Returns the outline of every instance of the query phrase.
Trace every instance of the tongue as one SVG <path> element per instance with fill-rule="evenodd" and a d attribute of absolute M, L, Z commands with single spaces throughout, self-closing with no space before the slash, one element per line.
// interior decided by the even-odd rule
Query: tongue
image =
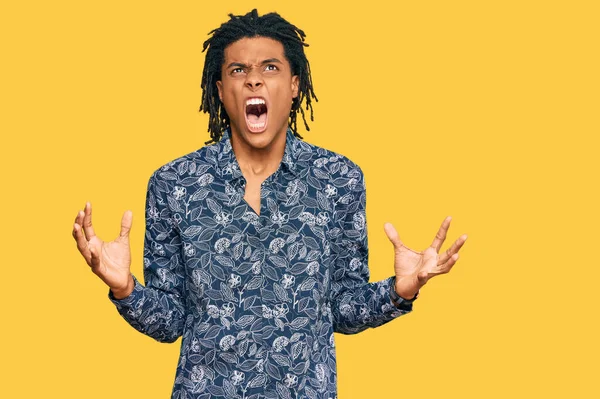
<path fill-rule="evenodd" d="M 267 114 L 265 113 L 263 113 L 259 116 L 258 116 L 254 114 L 249 114 L 247 117 L 248 121 L 253 124 L 259 124 L 257 123 L 263 124 L 266 122 L 266 118 Z"/>

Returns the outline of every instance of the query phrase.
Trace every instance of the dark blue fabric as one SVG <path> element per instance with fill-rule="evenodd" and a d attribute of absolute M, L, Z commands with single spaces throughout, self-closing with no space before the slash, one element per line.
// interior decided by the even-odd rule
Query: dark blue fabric
<path fill-rule="evenodd" d="M 382 325 L 412 310 L 412 301 L 401 300 L 400 307 L 393 306 L 391 298 L 394 277 L 369 284 L 365 183 L 361 169 L 346 157 L 300 140 L 288 128 L 284 155 L 278 170 L 262 183 L 260 216 L 244 201 L 245 181 L 232 149 L 229 131 L 225 131 L 221 140 L 170 162 L 153 173 L 148 184 L 144 257 L 145 287 L 136 278 L 134 291 L 126 298 L 117 301 L 109 290 L 109 297 L 119 312 L 134 328 L 161 342 L 172 342 L 182 335 L 182 349 L 177 369 L 172 398 L 233 398 L 248 399 L 271 398 L 336 398 L 337 386 L 334 332 L 351 334 Z"/>

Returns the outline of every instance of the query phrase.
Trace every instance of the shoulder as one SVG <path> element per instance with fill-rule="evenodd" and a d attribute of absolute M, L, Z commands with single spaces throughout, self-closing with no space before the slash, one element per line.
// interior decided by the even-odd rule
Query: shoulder
<path fill-rule="evenodd" d="M 150 183 L 169 184 L 181 183 L 185 184 L 187 179 L 190 182 L 197 182 L 198 178 L 208 173 L 213 174 L 217 163 L 217 157 L 218 151 L 215 144 L 206 145 L 196 150 L 176 158 L 162 165 L 153 171 L 150 177 Z"/>
<path fill-rule="evenodd" d="M 296 155 L 299 162 L 310 169 L 310 174 L 314 175 L 319 178 L 328 178 L 332 180 L 348 178 L 354 178 L 363 179 L 363 173 L 361 168 L 358 164 L 348 157 L 342 154 L 320 146 L 300 140 L 298 140 L 299 153 Z"/>

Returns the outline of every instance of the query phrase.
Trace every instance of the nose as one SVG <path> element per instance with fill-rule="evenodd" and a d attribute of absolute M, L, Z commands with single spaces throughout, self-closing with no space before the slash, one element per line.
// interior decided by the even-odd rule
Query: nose
<path fill-rule="evenodd" d="M 256 71 L 251 71 L 247 74 L 246 83 L 247 87 L 251 89 L 252 90 L 254 90 L 260 87 L 263 83 L 262 77 L 260 73 Z"/>

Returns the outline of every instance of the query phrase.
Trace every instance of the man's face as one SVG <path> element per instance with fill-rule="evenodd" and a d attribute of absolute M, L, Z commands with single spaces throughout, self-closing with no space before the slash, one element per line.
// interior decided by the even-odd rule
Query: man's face
<path fill-rule="evenodd" d="M 219 96 L 230 119 L 232 134 L 254 148 L 266 148 L 278 137 L 285 136 L 293 99 L 298 96 L 298 76 L 292 76 L 291 67 L 284 54 L 284 48 L 281 42 L 267 37 L 256 37 L 252 38 L 243 38 L 231 44 L 225 49 L 221 80 L 217 82 Z"/>

